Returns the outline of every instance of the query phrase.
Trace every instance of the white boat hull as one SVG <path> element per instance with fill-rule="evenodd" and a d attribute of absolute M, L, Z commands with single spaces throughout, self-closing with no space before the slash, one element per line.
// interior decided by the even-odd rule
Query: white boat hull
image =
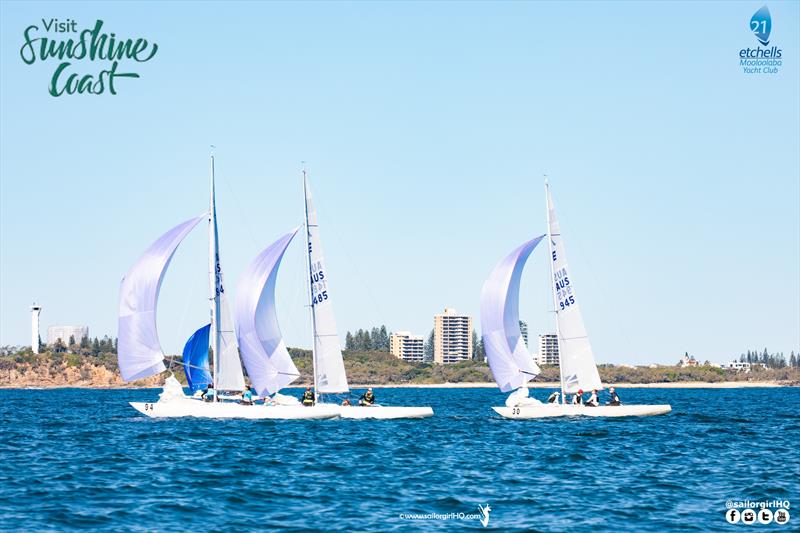
<path fill-rule="evenodd" d="M 152 418 L 176 418 L 180 417 L 262 419 L 304 419 L 327 419 L 339 417 L 339 406 L 319 405 L 307 407 L 301 405 L 291 406 L 272 405 L 266 406 L 262 404 L 254 405 L 245 405 L 227 402 L 205 402 L 201 400 L 186 398 L 188 399 L 175 399 L 164 402 L 129 402 L 140 413 Z"/>
<path fill-rule="evenodd" d="M 628 405 L 588 407 L 583 405 L 543 404 L 532 406 L 506 407 L 492 407 L 496 412 L 504 418 L 515 419 L 531 419 L 572 416 L 611 417 L 646 416 L 665 414 L 671 411 L 671 405 Z"/>
<path fill-rule="evenodd" d="M 425 418 L 433 416 L 433 411 L 431 407 L 413 407 L 391 406 L 383 406 L 375 405 L 373 406 L 339 406 L 340 418 L 353 419 L 392 419 L 415 418 Z"/>

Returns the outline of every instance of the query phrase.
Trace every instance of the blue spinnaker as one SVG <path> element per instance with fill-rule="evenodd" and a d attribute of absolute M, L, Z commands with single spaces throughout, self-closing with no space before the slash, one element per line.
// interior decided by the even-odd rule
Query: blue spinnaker
<path fill-rule="evenodd" d="M 209 369 L 209 345 L 210 323 L 197 330 L 186 342 L 183 352 L 183 358 L 184 368 L 189 388 L 192 393 L 198 390 L 204 390 L 208 384 L 212 383 L 212 378 Z"/>

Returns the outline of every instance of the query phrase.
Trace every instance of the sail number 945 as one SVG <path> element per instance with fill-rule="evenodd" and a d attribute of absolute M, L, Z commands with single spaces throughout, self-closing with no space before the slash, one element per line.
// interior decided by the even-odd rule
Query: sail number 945
<path fill-rule="evenodd" d="M 570 295 L 569 297 L 564 299 L 564 300 L 559 302 L 560 308 L 562 310 L 563 310 L 571 305 L 575 304 L 574 296 Z"/>

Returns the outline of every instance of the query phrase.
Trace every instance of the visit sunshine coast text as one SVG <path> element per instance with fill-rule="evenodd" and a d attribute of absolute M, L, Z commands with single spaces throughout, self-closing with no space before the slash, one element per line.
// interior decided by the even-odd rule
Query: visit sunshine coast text
<path fill-rule="evenodd" d="M 158 51 L 158 45 L 143 38 L 129 39 L 120 39 L 113 33 L 102 32 L 104 22 L 98 19 L 92 28 L 88 28 L 78 32 L 76 21 L 68 19 L 62 22 L 57 19 L 42 19 L 40 25 L 30 25 L 24 31 L 24 43 L 20 50 L 21 59 L 28 65 L 53 59 L 60 61 L 50 80 L 48 91 L 54 98 L 66 94 L 102 94 L 107 91 L 113 95 L 118 94 L 115 82 L 119 78 L 140 78 L 137 72 L 123 72 L 119 70 L 121 62 L 126 60 L 143 63 L 152 59 Z M 107 68 L 93 73 L 80 72 L 74 63 L 79 61 L 106 62 Z M 73 33 L 78 35 L 68 38 L 53 38 L 41 34 L 62 34 Z"/>

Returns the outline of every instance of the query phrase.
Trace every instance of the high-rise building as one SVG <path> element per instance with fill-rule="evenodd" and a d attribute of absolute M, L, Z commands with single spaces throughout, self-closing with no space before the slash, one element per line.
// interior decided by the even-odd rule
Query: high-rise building
<path fill-rule="evenodd" d="M 32 320 L 31 329 L 31 347 L 34 354 L 38 354 L 40 349 L 39 340 L 39 329 L 40 327 L 39 316 L 43 306 L 37 305 L 35 302 L 31 307 Z"/>
<path fill-rule="evenodd" d="M 528 326 L 526 322 L 521 320 L 520 319 L 519 323 L 521 334 L 523 338 L 526 347 L 529 348 L 528 339 Z"/>
<path fill-rule="evenodd" d="M 434 362 L 441 364 L 449 364 L 473 358 L 472 332 L 473 324 L 471 316 L 458 314 L 455 309 L 445 308 L 444 313 L 435 315 L 434 320 Z"/>
<path fill-rule="evenodd" d="M 559 365 L 558 339 L 556 334 L 543 334 L 539 336 L 539 353 L 534 357 L 538 365 Z"/>
<path fill-rule="evenodd" d="M 408 362 L 421 363 L 424 359 L 424 336 L 413 335 L 407 331 L 399 331 L 392 334 L 390 338 L 390 350 L 393 355 L 398 358 Z"/>
<path fill-rule="evenodd" d="M 47 341 L 48 345 L 53 346 L 59 338 L 65 346 L 69 344 L 70 337 L 73 337 L 76 343 L 80 343 L 83 337 L 88 337 L 88 326 L 73 326 L 60 325 L 48 327 Z"/>

